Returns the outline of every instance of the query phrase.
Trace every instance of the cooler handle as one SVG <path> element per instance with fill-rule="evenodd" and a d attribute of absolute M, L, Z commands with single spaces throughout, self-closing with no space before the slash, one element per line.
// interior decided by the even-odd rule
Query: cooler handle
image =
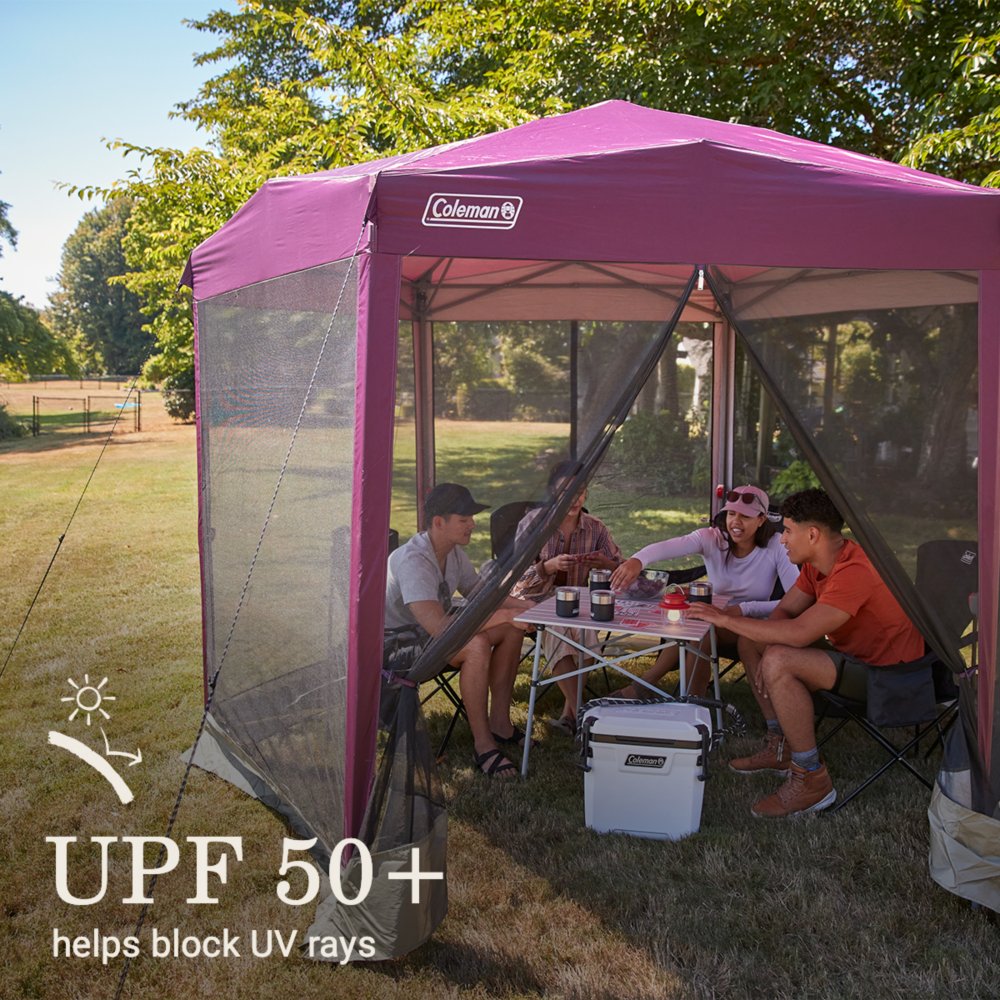
<path fill-rule="evenodd" d="M 696 723 L 695 728 L 701 733 L 702 747 L 702 752 L 701 757 L 702 769 L 701 773 L 697 776 L 699 781 L 707 781 L 709 777 L 708 768 L 709 754 L 711 746 L 711 733 L 708 727 L 701 723 Z"/>
<path fill-rule="evenodd" d="M 592 770 L 589 760 L 593 755 L 590 745 L 590 736 L 592 727 L 597 720 L 597 715 L 586 715 L 577 735 L 581 745 L 580 759 L 578 763 L 578 767 L 585 772 Z"/>

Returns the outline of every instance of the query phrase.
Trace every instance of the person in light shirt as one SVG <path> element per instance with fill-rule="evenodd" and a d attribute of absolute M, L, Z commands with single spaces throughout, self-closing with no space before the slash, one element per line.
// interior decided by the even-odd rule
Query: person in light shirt
<path fill-rule="evenodd" d="M 708 578 L 714 592 L 728 597 L 731 602 L 716 627 L 718 648 L 735 650 L 738 635 L 727 626 L 728 619 L 742 616 L 765 617 L 778 605 L 771 597 L 778 581 L 785 591 L 795 583 L 798 573 L 780 542 L 778 528 L 768 518 L 769 497 L 765 491 L 756 486 L 746 485 L 730 491 L 722 510 L 725 514 L 725 530 L 712 526 L 698 529 L 688 534 L 648 545 L 620 565 L 612 576 L 612 588 L 619 591 L 627 589 L 650 563 L 683 556 L 699 555 L 704 559 Z M 698 658 L 688 681 L 688 693 L 703 696 L 712 674 L 707 656 L 708 638 L 703 643 L 704 656 Z M 654 665 L 641 677 L 649 683 L 655 683 L 678 666 L 679 654 L 676 645 L 661 651 Z M 618 697 L 637 698 L 644 692 L 642 686 L 630 684 L 614 693 Z"/>
<path fill-rule="evenodd" d="M 455 483 L 438 483 L 423 502 L 426 528 L 388 556 L 384 628 L 389 631 L 416 624 L 429 637 L 438 635 L 448 626 L 455 592 L 471 597 L 481 580 L 463 548 L 470 542 L 475 525 L 474 515 L 488 508 L 474 499 L 467 488 Z M 460 689 L 474 743 L 474 764 L 487 777 L 509 780 L 517 777 L 517 767 L 506 757 L 503 748 L 521 748 L 526 737 L 510 720 L 510 708 L 525 627 L 513 621 L 514 617 L 531 605 L 508 597 L 450 662 L 460 668 Z"/>

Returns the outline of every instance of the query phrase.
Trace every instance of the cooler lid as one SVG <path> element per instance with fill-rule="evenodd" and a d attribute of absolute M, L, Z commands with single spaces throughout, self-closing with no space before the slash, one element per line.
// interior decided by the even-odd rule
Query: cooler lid
<path fill-rule="evenodd" d="M 597 705 L 587 710 L 583 717 L 583 723 L 592 718 L 590 733 L 597 735 L 629 736 L 653 740 L 673 739 L 688 740 L 700 740 L 700 732 L 696 727 L 703 724 L 711 733 L 713 728 L 710 710 L 702 706 L 684 703 L 658 702 L 646 704 Z"/>

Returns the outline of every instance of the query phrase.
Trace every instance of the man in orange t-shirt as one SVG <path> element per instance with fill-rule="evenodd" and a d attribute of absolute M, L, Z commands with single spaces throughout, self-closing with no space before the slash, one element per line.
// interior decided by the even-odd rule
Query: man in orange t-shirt
<path fill-rule="evenodd" d="M 689 614 L 729 628 L 740 636 L 739 653 L 768 727 L 764 745 L 756 754 L 730 761 L 731 769 L 741 774 L 776 773 L 788 779 L 774 794 L 761 798 L 750 810 L 756 817 L 781 817 L 824 809 L 835 801 L 836 793 L 816 746 L 812 692 L 831 689 L 850 697 L 866 696 L 866 664 L 882 666 L 913 661 L 925 655 L 925 643 L 858 544 L 842 536 L 843 518 L 827 494 L 817 488 L 790 495 L 783 503 L 784 531 L 782 539 L 791 561 L 801 567 L 799 578 L 767 620 L 722 616 L 709 605 L 694 605 Z M 816 646 L 826 637 L 833 649 Z"/>

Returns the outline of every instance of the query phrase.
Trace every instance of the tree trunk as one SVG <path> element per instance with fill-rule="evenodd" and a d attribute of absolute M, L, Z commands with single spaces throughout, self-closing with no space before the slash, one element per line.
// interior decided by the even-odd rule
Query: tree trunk
<path fill-rule="evenodd" d="M 666 412 L 675 417 L 679 416 L 679 407 L 677 369 L 677 347 L 678 337 L 676 331 L 665 348 L 658 365 L 659 379 L 657 398 L 657 411 Z"/>
<path fill-rule="evenodd" d="M 917 482 L 935 495 L 945 496 L 953 493 L 958 482 L 971 473 L 970 459 L 966 454 L 965 432 L 967 413 L 974 398 L 972 390 L 978 361 L 978 341 L 962 329 L 949 329 L 942 323 L 942 338 L 949 344 L 944 363 L 938 367 L 937 378 L 927 395 L 928 411 L 917 470 Z"/>
<path fill-rule="evenodd" d="M 835 403 L 834 393 L 836 382 L 837 354 L 837 325 L 826 326 L 824 331 L 826 336 L 823 393 L 823 422 L 825 427 L 831 427 L 833 420 L 833 411 Z"/>

